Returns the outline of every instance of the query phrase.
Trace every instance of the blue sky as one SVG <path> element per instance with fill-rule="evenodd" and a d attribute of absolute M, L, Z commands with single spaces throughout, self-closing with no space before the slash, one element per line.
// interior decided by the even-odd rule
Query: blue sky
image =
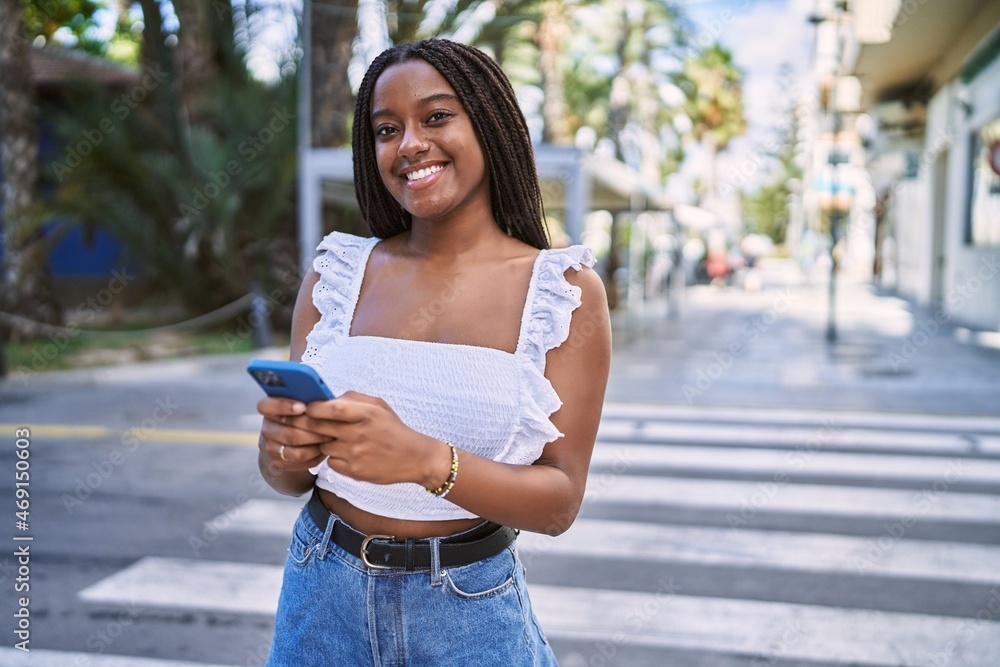
<path fill-rule="evenodd" d="M 733 51 L 735 62 L 745 71 L 744 93 L 748 126 L 747 136 L 733 142 L 727 154 L 721 155 L 717 172 L 720 183 L 757 154 L 779 126 L 787 122 L 786 112 L 793 100 L 808 92 L 811 81 L 813 27 L 807 22 L 814 0 L 681 0 L 680 4 L 699 29 L 697 38 L 714 38 Z M 792 66 L 792 79 L 782 87 L 778 74 L 783 62 Z"/>

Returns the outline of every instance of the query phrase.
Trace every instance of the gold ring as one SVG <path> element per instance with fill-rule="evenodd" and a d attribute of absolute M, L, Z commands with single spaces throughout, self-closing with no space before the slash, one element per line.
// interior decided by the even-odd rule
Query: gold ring
<path fill-rule="evenodd" d="M 290 462 L 285 457 L 284 453 L 285 447 L 285 445 L 281 445 L 278 452 L 279 454 L 279 458 L 281 458 L 281 460 L 285 462 Z"/>

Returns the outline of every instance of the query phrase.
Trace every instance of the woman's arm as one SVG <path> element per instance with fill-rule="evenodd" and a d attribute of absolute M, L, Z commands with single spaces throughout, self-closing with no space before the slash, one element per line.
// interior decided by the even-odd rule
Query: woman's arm
<path fill-rule="evenodd" d="M 471 512 L 502 524 L 535 532 L 557 535 L 568 529 L 575 519 L 583 500 L 591 457 L 600 421 L 610 364 L 611 350 L 610 321 L 604 285 L 597 273 L 589 269 L 566 272 L 567 282 L 581 288 L 582 305 L 573 312 L 569 337 L 563 344 L 547 353 L 545 373 L 562 402 L 562 406 L 550 419 L 564 436 L 545 445 L 541 457 L 531 466 L 501 464 L 463 452 L 459 452 L 459 474 L 448 499 Z M 444 464 L 428 482 L 428 488 L 434 488 L 447 478 L 450 464 L 450 450 L 445 447 Z"/>
<path fill-rule="evenodd" d="M 324 459 L 318 445 L 326 439 L 294 427 L 296 416 L 304 413 L 307 407 L 300 402 L 287 399 L 265 398 L 258 402 L 258 410 L 264 417 L 259 440 L 258 466 L 265 481 L 278 492 L 288 495 L 301 495 L 312 490 L 316 476 L 307 469 L 318 464 Z M 300 361 L 306 347 L 306 336 L 320 319 L 320 314 L 312 301 L 312 291 L 320 276 L 312 269 L 308 269 L 300 287 L 293 313 L 291 332 L 290 360 Z M 282 416 L 287 416 L 287 425 L 282 423 Z"/>
<path fill-rule="evenodd" d="M 568 340 L 547 354 L 545 374 L 564 404 L 550 419 L 564 436 L 548 444 L 533 466 L 498 463 L 460 450 L 459 454 L 459 474 L 447 499 L 481 517 L 516 528 L 555 535 L 564 532 L 574 520 L 582 502 L 590 460 L 600 420 L 610 363 L 610 322 L 603 283 L 593 270 L 567 271 L 567 281 L 581 288 L 582 305 L 573 312 Z M 309 418 L 301 427 L 336 439 L 321 449 L 331 456 L 327 463 L 336 471 L 356 479 L 377 483 L 412 481 L 434 489 L 448 478 L 451 461 L 451 450 L 445 443 L 407 428 L 383 400 L 349 392 L 337 400 L 313 403 L 307 410 Z"/>

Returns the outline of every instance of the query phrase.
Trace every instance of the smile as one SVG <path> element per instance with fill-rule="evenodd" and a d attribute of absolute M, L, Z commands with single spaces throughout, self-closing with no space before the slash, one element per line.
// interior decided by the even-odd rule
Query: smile
<path fill-rule="evenodd" d="M 407 181 L 411 182 L 420 180 L 440 171 L 444 168 L 444 165 L 433 165 L 404 175 Z"/>

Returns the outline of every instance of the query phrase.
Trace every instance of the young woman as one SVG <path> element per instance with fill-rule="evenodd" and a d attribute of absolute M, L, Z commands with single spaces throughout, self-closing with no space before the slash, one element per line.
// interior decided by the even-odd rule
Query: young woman
<path fill-rule="evenodd" d="M 371 240 L 333 232 L 319 245 L 322 252 L 304 279 L 293 318 L 291 357 L 315 368 L 339 398 L 308 405 L 270 397 L 261 401 L 260 470 L 270 486 L 285 494 L 314 493 L 296 523 L 286 565 L 269 666 L 351 665 L 555 665 L 555 658 L 533 613 L 514 546 L 517 529 L 557 535 L 571 526 L 582 500 L 609 370 L 610 328 L 603 283 L 591 269 L 594 256 L 582 246 L 549 250 L 529 133 L 509 83 L 497 64 L 477 49 L 440 39 L 392 47 L 373 62 L 359 90 L 353 129 L 355 188 L 362 213 L 374 236 Z"/>

